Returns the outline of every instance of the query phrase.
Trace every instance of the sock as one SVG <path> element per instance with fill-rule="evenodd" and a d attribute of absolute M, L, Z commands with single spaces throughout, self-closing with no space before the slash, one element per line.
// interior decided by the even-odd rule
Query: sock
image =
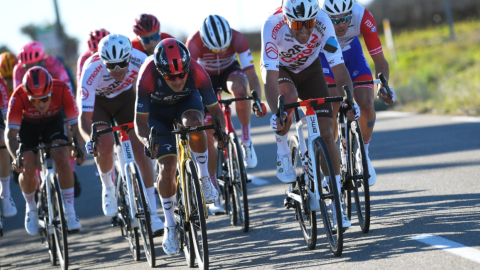
<path fill-rule="evenodd" d="M 337 186 L 339 196 L 341 196 L 341 187 L 342 187 L 340 175 L 335 175 Z"/>
<path fill-rule="evenodd" d="M 157 215 L 156 205 L 155 192 L 155 187 L 149 187 L 151 188 L 146 188 L 150 205 L 150 209 L 151 215 Z"/>
<path fill-rule="evenodd" d="M 3 197 L 11 197 L 10 184 L 10 178 L 9 176 L 7 177 L 0 178 L 0 196 Z"/>
<path fill-rule="evenodd" d="M 193 157 L 197 164 L 198 170 L 199 178 L 203 178 L 204 177 L 209 176 L 208 167 L 208 149 L 203 153 L 197 153 L 193 151 L 190 152 L 193 154 Z"/>
<path fill-rule="evenodd" d="M 367 158 L 369 155 L 369 148 L 370 142 L 371 140 L 367 141 L 364 141 L 364 144 L 365 154 Z"/>
<path fill-rule="evenodd" d="M 101 172 L 100 168 L 98 168 L 98 169 L 100 173 L 100 178 L 102 182 L 102 186 L 107 189 L 114 187 L 114 185 L 112 179 L 112 175 L 113 169 L 112 169 L 105 173 Z"/>
<path fill-rule="evenodd" d="M 217 190 L 218 192 L 219 190 L 218 183 L 216 178 L 216 174 L 212 174 L 214 175 L 210 175 L 210 178 L 213 185 Z"/>
<path fill-rule="evenodd" d="M 69 162 L 73 172 L 75 172 L 76 168 L 75 164 L 76 160 L 73 158 L 69 157 Z"/>
<path fill-rule="evenodd" d="M 242 124 L 242 135 L 241 139 L 243 144 L 245 145 L 247 143 L 251 143 L 251 139 L 250 130 L 251 124 L 245 125 Z"/>
<path fill-rule="evenodd" d="M 75 214 L 74 203 L 74 187 L 67 189 L 61 189 L 64 201 L 65 209 L 65 214 L 67 215 L 71 214 Z"/>
<path fill-rule="evenodd" d="M 174 213 L 175 199 L 175 195 L 169 198 L 162 198 L 162 204 L 164 212 L 165 218 L 165 226 L 169 227 L 174 226 L 177 224 L 175 220 Z"/>
<path fill-rule="evenodd" d="M 24 197 L 26 201 L 26 212 L 33 211 L 37 211 L 37 206 L 34 198 L 35 196 L 35 192 L 34 192 L 30 194 L 26 194 L 22 192 Z"/>
<path fill-rule="evenodd" d="M 290 150 L 288 144 L 288 133 L 282 136 L 275 133 L 276 140 L 277 144 L 277 155 L 280 156 L 285 156 L 290 154 Z"/>

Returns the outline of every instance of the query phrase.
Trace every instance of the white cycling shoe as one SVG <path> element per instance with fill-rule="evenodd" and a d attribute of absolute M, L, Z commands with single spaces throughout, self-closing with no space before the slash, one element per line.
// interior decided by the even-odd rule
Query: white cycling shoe
<path fill-rule="evenodd" d="M 81 229 L 82 226 L 77 215 L 76 217 L 76 214 L 68 214 L 66 217 L 67 223 L 67 227 L 69 232 L 75 232 Z"/>
<path fill-rule="evenodd" d="M 200 179 L 201 184 L 205 201 L 206 204 L 210 204 L 214 203 L 218 196 L 218 192 L 214 186 L 213 185 L 209 176 L 205 176 Z"/>
<path fill-rule="evenodd" d="M 17 209 L 12 198 L 10 197 L 1 197 L 2 205 L 2 212 L 3 216 L 7 218 L 10 217 L 15 216 L 17 213 Z"/>
<path fill-rule="evenodd" d="M 290 155 L 281 157 L 277 156 L 277 178 L 281 181 L 285 183 L 291 183 L 295 181 L 296 181 L 296 176 L 295 171 L 292 164 L 292 160 Z"/>
<path fill-rule="evenodd" d="M 115 193 L 115 186 L 111 188 L 103 188 L 102 186 L 102 208 L 105 215 L 106 216 L 112 217 L 117 215 L 117 205 Z"/>
<path fill-rule="evenodd" d="M 214 215 L 224 214 L 225 212 L 225 208 L 223 204 L 221 203 L 220 198 L 219 196 L 215 201 L 214 204 L 210 204 L 209 207 L 210 212 Z"/>
<path fill-rule="evenodd" d="M 342 224 L 343 231 L 351 227 L 351 222 L 348 217 L 344 212 L 345 211 L 341 211 L 342 218 L 341 216 Z M 334 229 L 335 231 L 338 229 L 337 226 L 337 222 L 335 216 L 336 210 L 335 212 L 335 207 L 332 202 L 331 204 L 330 202 L 330 210 L 331 210 L 333 214 L 332 216 Z"/>
<path fill-rule="evenodd" d="M 26 211 L 25 220 L 25 228 L 28 234 L 33 235 L 38 235 L 39 233 L 39 221 L 38 214 L 37 210 L 32 210 L 27 212 Z"/>
<path fill-rule="evenodd" d="M 367 160 L 368 170 L 370 175 L 369 182 L 369 186 L 373 186 L 376 182 L 376 173 L 374 168 L 369 157 L 367 155 Z M 357 148 L 356 157 L 357 165 L 361 170 L 362 166 L 362 162 L 360 154 L 360 150 L 359 152 Z"/>
<path fill-rule="evenodd" d="M 179 248 L 178 231 L 178 225 L 174 226 L 168 226 L 165 228 L 165 232 L 162 245 L 164 252 L 168 255 L 174 255 L 179 254 L 180 250 Z"/>
<path fill-rule="evenodd" d="M 162 230 L 164 230 L 164 224 L 158 215 L 156 213 L 151 215 L 151 228 L 153 233 L 156 233 Z"/>
<path fill-rule="evenodd" d="M 241 146 L 243 151 L 244 159 L 244 163 L 245 167 L 249 169 L 254 168 L 256 167 L 258 162 L 255 150 L 252 142 L 248 143 L 244 143 L 246 144 L 241 143 Z"/>

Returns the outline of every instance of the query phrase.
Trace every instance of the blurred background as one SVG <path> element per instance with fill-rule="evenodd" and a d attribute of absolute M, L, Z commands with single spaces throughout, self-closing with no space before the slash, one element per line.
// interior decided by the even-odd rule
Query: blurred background
<path fill-rule="evenodd" d="M 373 15 L 377 24 L 385 54 L 390 64 L 390 83 L 397 91 L 397 102 L 388 109 L 445 114 L 468 115 L 480 115 L 480 75 L 480 0 L 356 0 L 359 4 L 364 5 Z M 87 43 L 89 31 L 102 28 L 134 38 L 132 27 L 135 17 L 142 13 L 150 13 L 156 16 L 161 24 L 161 31 L 169 34 L 182 41 L 199 28 L 204 18 L 210 14 L 220 14 L 228 20 L 232 28 L 241 31 L 247 38 L 255 59 L 256 68 L 259 69 L 261 39 L 260 34 L 261 26 L 269 11 L 281 5 L 281 0 L 206 0 L 202 1 L 186 0 L 176 2 L 160 0 L 115 1 L 107 0 L 102 1 L 86 0 L 82 1 L 60 0 L 19 0 L 17 1 L 4 1 L 2 7 L 0 45 L 0 53 L 6 51 L 18 54 L 22 46 L 33 40 L 38 40 L 44 45 L 47 54 L 61 57 L 75 75 L 77 57 L 88 50 Z M 392 38 L 385 38 L 385 27 L 390 29 Z M 388 108 L 379 102 L 376 106 L 379 111 Z M 374 70 L 372 59 L 365 50 L 366 57 Z"/>

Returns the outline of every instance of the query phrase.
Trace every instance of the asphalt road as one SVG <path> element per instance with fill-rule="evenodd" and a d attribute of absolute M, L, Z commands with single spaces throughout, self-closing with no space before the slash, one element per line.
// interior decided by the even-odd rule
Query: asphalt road
<path fill-rule="evenodd" d="M 252 119 L 252 133 L 259 162 L 258 166 L 248 172 L 254 181 L 248 185 L 251 219 L 250 232 L 244 234 L 239 227 L 231 227 L 227 216 L 211 216 L 207 221 L 210 253 L 211 269 L 462 269 L 480 269 L 480 139 L 480 118 L 461 118 L 388 112 L 379 112 L 369 154 L 377 173 L 377 183 L 371 189 L 372 210 L 371 229 L 367 234 L 363 234 L 354 215 L 352 219 L 352 226 L 345 234 L 343 255 L 335 258 L 329 249 L 320 224 L 316 250 L 308 250 L 298 225 L 294 220 L 294 211 L 283 209 L 283 201 L 286 185 L 280 183 L 275 176 L 275 148 L 274 136 L 268 125 L 268 119 Z M 94 173 L 93 161 L 90 157 L 86 164 L 77 169 L 82 185 L 82 195 L 74 201 L 76 210 L 81 219 L 83 227 L 80 233 L 69 235 L 70 269 L 149 269 L 142 250 L 141 262 L 133 262 L 126 242 L 120 235 L 119 228 L 110 226 L 110 218 L 103 216 L 101 208 L 101 183 Z M 19 213 L 14 217 L 5 220 L 4 236 L 0 238 L 0 269 L 51 269 L 47 251 L 41 244 L 39 238 L 27 234 L 23 225 L 25 206 L 18 184 L 12 183 L 11 188 Z M 157 268 L 188 269 L 183 255 L 167 257 L 161 249 L 161 238 L 155 238 Z M 318 213 L 317 218 L 319 225 L 322 220 Z"/>

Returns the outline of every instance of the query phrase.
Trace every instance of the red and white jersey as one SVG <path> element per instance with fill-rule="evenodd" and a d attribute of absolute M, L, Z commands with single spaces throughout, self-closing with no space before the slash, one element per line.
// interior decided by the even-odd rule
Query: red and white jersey
<path fill-rule="evenodd" d="M 201 38 L 199 31 L 196 32 L 187 39 L 186 45 L 190 52 L 191 58 L 195 59 L 207 72 L 210 75 L 218 75 L 222 73 L 236 61 L 238 54 L 242 68 L 246 70 L 254 68 L 254 60 L 249 48 L 248 43 L 244 35 L 232 28 L 232 38 L 229 48 L 219 56 L 218 54 L 212 52 L 209 48 L 205 46 Z"/>
<path fill-rule="evenodd" d="M 281 7 L 273 11 L 269 16 L 263 25 L 262 32 L 262 56 L 261 61 L 262 77 L 266 82 L 266 70 L 279 70 L 279 65 L 294 73 L 298 73 L 310 66 L 318 56 L 320 50 L 324 51 L 330 66 L 334 66 L 344 62 L 332 22 L 326 13 L 319 11 L 316 17 L 316 23 L 309 39 L 306 44 L 300 44 L 290 32 L 288 25 L 285 22 Z"/>
<path fill-rule="evenodd" d="M 81 80 L 81 76 L 83 69 L 84 64 L 86 61 L 92 54 L 90 51 L 86 51 L 86 52 L 79 56 L 78 60 L 77 61 L 77 82 L 78 84 Z"/>
<path fill-rule="evenodd" d="M 109 98 L 113 98 L 125 91 L 130 89 L 137 78 L 141 66 L 147 57 L 147 55 L 135 49 L 132 49 L 132 57 L 128 67 L 128 71 L 125 77 L 122 81 L 115 81 L 114 79 L 108 71 L 105 65 L 101 59 L 98 52 L 94 54 L 85 62 L 85 66 L 81 78 L 81 84 L 78 85 L 77 91 L 79 91 L 81 95 L 76 94 L 81 97 L 81 111 L 88 112 L 93 112 L 95 101 L 95 96 L 97 95 Z"/>
<path fill-rule="evenodd" d="M 18 86 L 12 95 L 9 102 L 7 114 L 7 124 L 10 129 L 19 129 L 23 120 L 37 124 L 46 123 L 50 121 L 60 114 L 61 109 L 63 108 L 70 125 L 74 124 L 78 122 L 78 111 L 73 93 L 68 85 L 58 80 L 54 79 L 50 105 L 47 111 L 44 114 L 37 110 L 33 103 L 29 101 L 23 85 Z"/>
<path fill-rule="evenodd" d="M 382 46 L 379 38 L 376 24 L 374 19 L 371 13 L 364 7 L 356 3 L 355 2 L 352 11 L 352 18 L 347 30 L 343 37 L 337 37 L 338 40 L 343 50 L 347 50 L 350 48 L 349 45 L 353 40 L 357 36 L 361 34 L 364 38 L 365 43 L 369 52 L 371 56 L 378 54 L 382 52 Z"/>
<path fill-rule="evenodd" d="M 8 100 L 9 102 L 8 88 L 6 83 L 4 79 L 0 77 L 0 109 L 3 115 L 5 116 L 7 112 Z M 3 122 L 3 119 L 0 119 L 0 124 L 2 120 Z"/>
<path fill-rule="evenodd" d="M 138 37 L 131 40 L 132 46 L 133 48 L 138 50 L 144 53 L 146 53 L 146 52 L 138 38 Z M 174 37 L 166 33 L 161 32 L 160 35 L 160 40 L 162 40 L 168 38 L 174 38 Z"/>
<path fill-rule="evenodd" d="M 46 55 L 42 58 L 43 66 L 53 78 L 61 81 L 68 85 L 71 89 L 72 86 L 67 72 L 62 62 L 58 59 L 52 56 Z M 19 63 L 14 67 L 13 76 L 13 88 L 15 89 L 22 83 L 23 77 L 27 71 L 23 68 L 21 63 Z"/>

